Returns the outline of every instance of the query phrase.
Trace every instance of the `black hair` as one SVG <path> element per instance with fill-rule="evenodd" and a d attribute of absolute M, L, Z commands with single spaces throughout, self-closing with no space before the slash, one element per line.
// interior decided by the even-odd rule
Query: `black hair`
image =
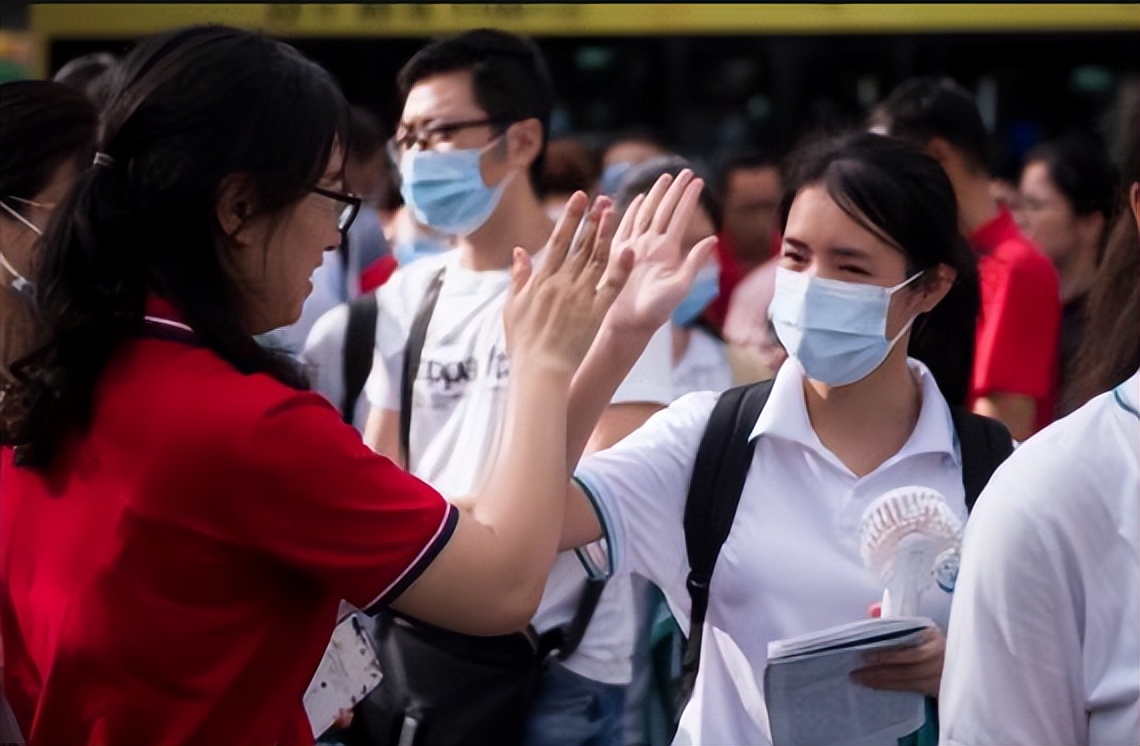
<path fill-rule="evenodd" d="M 453 37 L 434 41 L 416 53 L 397 74 L 397 83 L 401 98 L 405 100 L 413 87 L 421 81 L 436 75 L 467 71 L 471 71 L 474 99 L 492 121 L 504 125 L 533 118 L 539 120 L 542 130 L 542 146 L 529 171 L 531 187 L 537 192 L 541 189 L 543 165 L 554 103 L 554 88 L 547 64 L 537 45 L 528 38 L 495 29 L 477 29 Z"/>
<path fill-rule="evenodd" d="M 731 154 L 723 162 L 718 170 L 716 183 L 722 195 L 727 193 L 730 177 L 737 171 L 753 170 L 774 168 L 783 176 L 783 162 L 781 157 L 776 151 L 757 148 Z"/>
<path fill-rule="evenodd" d="M 153 294 L 177 308 L 200 342 L 243 373 L 265 373 L 296 389 L 308 386 L 298 366 L 285 356 L 260 347 L 245 326 L 246 301 L 237 281 L 226 268 L 230 243 L 216 216 L 217 197 L 226 176 L 239 174 L 248 179 L 253 195 L 250 216 L 265 215 L 275 224 L 316 184 L 326 168 L 335 142 L 345 142 L 347 105 L 331 76 L 287 45 L 244 30 L 212 25 L 178 29 L 144 40 L 127 55 L 115 71 L 98 143 L 101 163 L 84 172 L 47 230 L 35 279 L 41 336 L 37 351 L 12 366 L 17 382 L 0 403 L 0 441 L 17 447 L 19 463 L 32 466 L 49 464 L 66 434 L 89 425 L 94 387 L 115 350 L 142 329 L 145 302 Z"/>
<path fill-rule="evenodd" d="M 1098 213 L 1103 216 L 1106 236 L 1115 210 L 1118 174 L 1110 160 L 1106 149 L 1093 139 L 1078 135 L 1071 135 L 1061 139 L 1044 142 L 1037 145 L 1028 152 L 1025 159 L 1026 166 L 1036 162 L 1044 164 L 1052 182 L 1070 204 L 1074 213 L 1079 216 L 1087 216 Z"/>
<path fill-rule="evenodd" d="M 57 71 L 52 80 L 69 86 L 83 93 L 101 110 L 105 104 L 109 91 L 109 80 L 118 63 L 118 58 L 107 52 L 95 52 L 72 59 Z"/>
<path fill-rule="evenodd" d="M 780 229 L 784 232 L 794 198 L 807 186 L 822 185 L 838 206 L 858 224 L 905 254 L 908 277 L 946 264 L 957 272 L 953 286 L 939 304 L 914 322 L 907 354 L 923 362 L 931 371 L 945 399 L 952 405 L 964 405 L 968 394 L 974 356 L 976 325 L 980 307 L 980 293 L 976 257 L 959 230 L 956 198 L 949 180 L 938 162 L 907 142 L 868 133 L 856 133 L 807 143 L 794 155 L 788 185 L 779 209 Z M 928 281 L 930 274 L 917 282 Z"/>
<path fill-rule="evenodd" d="M 16 213 L 25 214 L 27 207 L 15 198 L 30 200 L 46 188 L 57 170 L 70 160 L 78 167 L 88 165 L 92 157 L 97 124 L 97 115 L 94 105 L 81 93 L 61 83 L 48 81 L 28 80 L 0 84 L 0 200 Z"/>
<path fill-rule="evenodd" d="M 1140 229 L 1127 203 L 1132 185 L 1140 183 L 1140 139 L 1136 135 L 1136 123 L 1140 118 L 1140 98 L 1136 78 L 1122 82 L 1115 105 L 1117 118 L 1115 131 L 1110 133 L 1112 149 L 1120 169 L 1120 204 L 1114 224 L 1109 232 L 1104 255 L 1087 296 L 1084 332 L 1075 358 L 1069 390 L 1061 404 L 1061 414 L 1067 414 L 1095 396 L 1113 388 L 1130 378 L 1140 367 Z"/>
<path fill-rule="evenodd" d="M 907 80 L 894 89 L 889 96 L 872 109 L 868 125 L 883 127 L 888 135 L 908 140 L 923 148 L 934 136 L 944 139 L 965 157 L 966 163 L 976 171 L 988 171 L 990 164 L 989 142 L 986 130 L 974 98 L 958 83 L 947 77 L 929 76 Z"/>
<path fill-rule="evenodd" d="M 675 155 L 666 155 L 653 157 L 631 167 L 622 178 L 614 198 L 615 209 L 618 214 L 623 214 L 637 195 L 648 192 L 660 176 L 667 174 L 676 178 L 685 168 L 694 171 L 695 175 L 703 178 L 697 169 L 685 158 Z M 722 213 L 720 196 L 713 185 L 708 184 L 706 178 L 706 183 L 700 194 L 699 203 L 708 214 L 717 233 L 722 229 Z"/>

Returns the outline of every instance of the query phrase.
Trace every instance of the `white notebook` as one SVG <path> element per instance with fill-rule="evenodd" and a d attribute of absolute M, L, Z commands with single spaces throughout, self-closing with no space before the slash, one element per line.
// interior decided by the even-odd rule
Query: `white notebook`
<path fill-rule="evenodd" d="M 871 650 L 912 646 L 920 643 L 924 629 L 935 626 L 931 620 L 918 617 L 898 617 L 882 619 L 867 619 L 769 643 L 768 661 L 764 674 L 765 698 L 774 746 L 859 746 L 875 744 L 893 745 L 897 739 L 921 728 L 925 718 L 924 696 L 920 693 L 874 690 L 858 684 L 849 677 L 852 672 L 864 666 L 863 655 Z"/>
<path fill-rule="evenodd" d="M 304 696 L 303 701 L 315 738 L 319 736 L 331 726 L 341 709 L 351 709 L 381 683 L 382 675 L 379 664 L 366 628 L 370 623 L 359 611 L 344 617 L 338 624 L 315 674 Z"/>

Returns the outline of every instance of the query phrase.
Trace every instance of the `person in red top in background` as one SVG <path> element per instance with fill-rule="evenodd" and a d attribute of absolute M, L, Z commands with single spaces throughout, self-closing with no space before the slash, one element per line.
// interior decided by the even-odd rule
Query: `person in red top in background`
<path fill-rule="evenodd" d="M 978 108 L 969 93 L 949 78 L 927 77 L 905 81 L 875 107 L 869 121 L 870 130 L 912 141 L 938 160 L 954 186 L 962 229 L 978 254 L 983 309 L 979 321 L 970 402 L 974 411 L 1001 420 L 1017 440 L 1024 440 L 1052 420 L 1056 392 L 1059 332 L 1061 315 L 1058 274 L 1050 261 L 1020 232 L 1008 208 L 995 202 L 989 187 L 987 135 Z"/>
<path fill-rule="evenodd" d="M 719 294 L 702 317 L 718 330 L 724 331 L 735 289 L 751 274 L 779 253 L 780 243 L 776 215 L 783 188 L 780 158 L 773 153 L 758 150 L 741 153 L 727 160 L 720 170 L 719 189 L 724 198 L 722 222 L 724 227 L 718 235 L 717 255 L 720 266 Z"/>
<path fill-rule="evenodd" d="M 340 598 L 364 609 L 384 605 L 439 626 L 483 636 L 523 629 L 535 610 L 556 552 L 568 477 L 598 416 L 646 343 L 688 290 L 693 274 L 674 254 L 661 257 L 662 224 L 693 209 L 699 188 L 661 190 L 619 230 L 614 262 L 607 261 L 615 222 L 605 201 L 590 210 L 574 253 L 568 253 L 588 200 L 577 194 L 552 235 L 541 270 L 516 251 L 505 318 L 513 371 L 503 443 L 480 490 L 459 508 L 369 448 L 305 382 L 294 362 L 256 344 L 254 335 L 297 319 L 322 253 L 336 248 L 359 208 L 359 198 L 342 192 L 346 103 L 329 74 L 285 44 L 223 25 L 172 30 L 142 43 L 125 58 L 108 100 L 94 164 L 82 173 L 47 232 L 36 277 L 41 339 L 36 352 L 16 363 L 17 381 L 0 391 L 0 630 L 5 646 L 4 689 L 29 744 L 312 744 L 301 698 L 334 628 Z M 578 395 L 573 417 L 567 414 L 572 378 L 591 345 L 607 367 L 586 372 L 593 387 Z M 638 275 L 623 292 L 618 322 L 605 315 L 630 276 L 635 255 Z"/>

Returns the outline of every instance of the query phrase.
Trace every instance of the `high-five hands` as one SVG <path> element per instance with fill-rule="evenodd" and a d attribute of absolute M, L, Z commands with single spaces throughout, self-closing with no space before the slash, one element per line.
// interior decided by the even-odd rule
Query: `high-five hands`
<path fill-rule="evenodd" d="M 631 272 L 616 264 L 612 266 L 613 276 L 625 285 L 613 304 L 605 323 L 612 330 L 652 333 L 667 321 L 671 313 L 689 291 L 698 271 L 708 260 L 715 247 L 715 236 L 710 236 L 698 243 L 686 256 L 683 252 L 682 243 L 686 227 L 699 205 L 699 197 L 705 183 L 686 168 L 675 179 L 667 174 L 661 176 L 647 194 L 636 197 L 623 216 L 613 241 L 616 253 L 630 251 L 635 258 Z"/>
<path fill-rule="evenodd" d="M 571 197 L 546 246 L 541 267 L 535 272 L 526 251 L 517 247 L 513 255 L 511 292 L 504 313 L 508 349 L 513 364 L 532 362 L 547 366 L 553 371 L 573 374 L 587 353 L 605 316 L 630 275 L 634 259 L 632 250 L 623 247 L 611 262 L 610 251 L 615 229 L 612 202 L 600 196 L 586 215 L 588 199 L 584 193 L 578 192 Z"/>

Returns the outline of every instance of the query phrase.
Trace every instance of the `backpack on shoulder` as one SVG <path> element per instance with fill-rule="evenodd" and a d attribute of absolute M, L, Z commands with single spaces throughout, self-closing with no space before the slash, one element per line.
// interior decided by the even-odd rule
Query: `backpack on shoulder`
<path fill-rule="evenodd" d="M 698 669 L 704 622 L 706 618 L 711 578 L 720 550 L 730 531 L 757 442 L 749 436 L 771 393 L 773 382 L 768 380 L 727 390 L 718 398 L 699 446 L 689 487 L 684 516 L 684 534 L 690 570 L 686 582 L 691 601 L 690 635 L 684 649 L 673 714 L 674 728 L 692 694 Z M 966 507 L 969 512 L 995 470 L 1013 452 L 1012 439 L 1004 424 L 959 407 L 951 407 L 951 414 L 960 444 Z"/>

